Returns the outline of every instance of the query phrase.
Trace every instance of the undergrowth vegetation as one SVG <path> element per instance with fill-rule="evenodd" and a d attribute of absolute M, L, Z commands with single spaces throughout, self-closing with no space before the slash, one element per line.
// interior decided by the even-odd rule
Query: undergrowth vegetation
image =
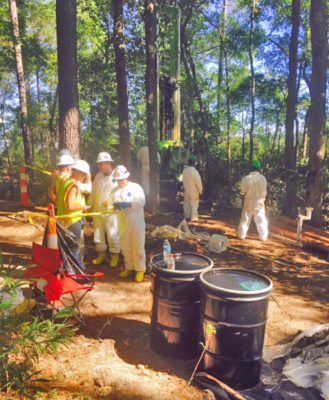
<path fill-rule="evenodd" d="M 26 282 L 20 279 L 15 278 L 18 272 L 17 266 L 10 265 L 5 267 L 2 257 L 0 255 L 0 346 L 1 350 L 0 357 L 0 397 L 2 392 L 8 396 L 13 392 L 18 394 L 23 399 L 35 399 L 34 394 L 38 391 L 42 391 L 42 384 L 45 380 L 39 377 L 39 372 L 36 366 L 39 356 L 54 353 L 58 351 L 61 345 L 66 345 L 73 337 L 76 329 L 71 325 L 67 323 L 62 323 L 56 318 L 44 320 L 28 312 L 30 307 L 29 300 L 23 298 L 23 292 L 22 288 L 26 287 Z"/>

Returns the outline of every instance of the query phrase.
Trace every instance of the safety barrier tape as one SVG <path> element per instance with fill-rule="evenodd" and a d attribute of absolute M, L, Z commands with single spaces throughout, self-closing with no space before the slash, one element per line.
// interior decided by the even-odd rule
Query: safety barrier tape
<path fill-rule="evenodd" d="M 2 215 L 7 216 L 5 215 L 12 216 L 26 216 L 27 218 L 32 217 L 30 218 L 37 217 L 46 218 L 50 217 L 46 214 L 24 210 L 22 211 L 16 212 L 12 212 L 0 211 L 0 216 Z M 80 216 L 82 217 L 95 216 L 110 215 L 114 214 L 115 211 L 113 207 L 109 207 L 109 210 L 105 212 L 95 212 L 85 213 L 81 212 L 81 213 L 74 214 L 74 217 Z M 55 216 L 56 219 L 61 219 L 65 218 L 72 217 L 72 214 L 65 214 L 67 215 Z"/>
<path fill-rule="evenodd" d="M 41 169 L 41 168 L 26 164 L 24 164 L 26 168 L 28 168 L 42 173 L 46 175 L 51 176 L 52 174 L 53 173 L 47 170 Z M 16 174 L 21 171 L 20 170 L 18 167 L 18 169 L 14 168 L 16 169 L 11 169 L 11 173 L 0 172 L 0 176 L 2 176 L 7 177 L 7 176 Z"/>
<path fill-rule="evenodd" d="M 33 170 L 38 171 L 49 176 L 53 175 L 52 174 L 51 172 L 37 167 L 31 166 L 32 165 L 25 164 L 25 168 L 26 167 Z"/>

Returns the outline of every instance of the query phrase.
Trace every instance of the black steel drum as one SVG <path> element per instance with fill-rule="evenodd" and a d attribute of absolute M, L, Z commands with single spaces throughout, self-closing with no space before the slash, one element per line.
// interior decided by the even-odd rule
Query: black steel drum
<path fill-rule="evenodd" d="M 153 304 L 151 318 L 151 323 L 150 342 L 151 346 L 157 353 L 174 358 L 186 359 L 195 357 L 198 351 L 198 342 L 200 338 L 200 307 L 201 301 L 200 297 L 201 293 L 199 276 L 201 272 L 207 271 L 212 268 L 213 264 L 212 260 L 205 256 L 194 253 L 175 253 L 175 270 L 168 270 L 161 253 L 152 257 L 150 263 L 152 270 L 152 282 L 151 291 L 153 295 Z"/>
<path fill-rule="evenodd" d="M 272 289 L 272 281 L 265 276 L 248 270 L 236 269 L 211 269 L 213 270 L 202 273 L 200 277 L 202 290 L 202 314 L 201 319 L 203 335 L 203 341 L 206 345 L 206 351 L 201 364 L 201 369 L 220 379 L 236 389 L 244 389 L 252 387 L 259 382 L 262 360 L 262 354 L 267 317 L 268 299 Z"/>

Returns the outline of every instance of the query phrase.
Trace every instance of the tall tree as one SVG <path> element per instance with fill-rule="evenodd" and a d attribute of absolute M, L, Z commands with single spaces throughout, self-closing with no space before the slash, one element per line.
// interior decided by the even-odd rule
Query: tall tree
<path fill-rule="evenodd" d="M 124 27 L 123 4 L 123 0 L 112 0 L 114 27 L 114 39 L 115 65 L 117 86 L 118 108 L 119 129 L 120 147 L 120 156 L 121 162 L 130 168 L 131 164 L 130 157 L 130 139 L 129 126 L 128 103 L 127 81 L 126 62 L 124 38 Z"/>
<path fill-rule="evenodd" d="M 220 118 L 222 103 L 222 96 L 223 88 L 222 90 L 223 72 L 223 66 L 224 44 L 224 40 L 226 33 L 227 6 L 227 0 L 223 0 L 223 4 L 222 9 L 218 14 L 219 15 L 218 20 L 218 26 L 219 44 L 218 61 L 217 84 L 217 99 L 216 122 L 216 126 L 218 130 L 218 134 L 219 136 L 221 131 L 220 122 Z"/>
<path fill-rule="evenodd" d="M 311 32 L 312 56 L 311 96 L 310 117 L 309 127 L 310 131 L 309 184 L 309 190 L 308 205 L 314 208 L 312 222 L 316 225 L 321 226 L 322 222 L 322 204 L 325 174 L 324 175 L 325 157 L 325 131 L 326 113 L 325 109 L 326 97 L 326 78 L 328 57 L 327 26 L 327 9 L 326 0 L 311 0 L 310 22 Z"/>
<path fill-rule="evenodd" d="M 300 0 L 292 0 L 291 13 L 291 33 L 289 51 L 289 72 L 287 84 L 288 89 L 285 127 L 286 131 L 285 136 L 285 151 L 286 203 L 285 211 L 288 216 L 295 217 L 296 213 L 297 182 L 296 165 L 296 160 L 294 123 L 296 116 L 297 94 L 297 78 L 298 56 L 298 42 L 300 22 Z"/>
<path fill-rule="evenodd" d="M 16 0 L 8 0 L 11 18 L 16 62 L 16 67 L 18 87 L 19 91 L 20 107 L 21 125 L 22 135 L 24 147 L 24 156 L 26 164 L 31 164 L 32 158 L 32 149 L 30 132 L 28 122 L 28 117 L 27 98 L 23 63 L 22 50 L 19 26 L 17 10 Z"/>
<path fill-rule="evenodd" d="M 156 144 L 157 137 L 156 126 L 156 92 L 157 88 L 156 57 L 156 34 L 157 30 L 156 9 L 155 1 L 149 0 L 144 0 L 144 14 L 145 34 L 146 56 L 145 86 L 146 94 L 147 133 L 149 150 L 150 164 L 150 187 L 149 206 L 152 211 L 158 208 L 160 203 L 159 186 L 159 169 Z"/>
<path fill-rule="evenodd" d="M 226 118 L 227 156 L 227 203 L 230 204 L 231 200 L 231 187 L 232 183 L 231 168 L 232 155 L 231 138 L 231 111 L 230 88 L 229 62 L 227 44 L 225 48 L 223 42 L 226 42 L 227 28 L 226 29 L 227 13 L 227 1 L 225 0 L 223 1 L 222 22 L 221 46 L 222 50 L 224 59 L 225 73 L 226 101 Z"/>
<path fill-rule="evenodd" d="M 249 133 L 250 141 L 249 161 L 252 162 L 254 154 L 254 134 L 255 118 L 255 114 L 256 86 L 254 66 L 253 43 L 254 31 L 254 27 L 256 7 L 256 0 L 252 0 L 252 3 L 250 13 L 250 20 L 249 37 L 248 52 L 250 67 L 250 78 L 251 82 L 250 91 L 251 116 L 250 129 Z"/>
<path fill-rule="evenodd" d="M 79 106 L 78 83 L 77 54 L 76 14 L 76 0 L 56 0 L 57 43 L 58 67 L 58 89 L 59 111 L 59 148 L 67 147 L 76 158 L 80 158 L 80 125 Z"/>

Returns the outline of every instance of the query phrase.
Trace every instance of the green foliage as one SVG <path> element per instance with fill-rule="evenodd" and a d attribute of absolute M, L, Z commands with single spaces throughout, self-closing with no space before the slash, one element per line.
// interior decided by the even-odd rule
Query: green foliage
<path fill-rule="evenodd" d="M 10 393 L 10 391 L 14 391 L 24 398 L 34 398 L 33 393 L 38 390 L 42 390 L 39 385 L 45 380 L 38 377 L 40 371 L 35 370 L 35 365 L 40 355 L 49 354 L 57 352 L 60 346 L 68 343 L 73 337 L 75 330 L 72 326 L 66 323 L 61 323 L 50 320 L 42 320 L 38 317 L 33 316 L 27 313 L 20 313 L 16 304 L 17 297 L 20 293 L 21 288 L 26 282 L 13 278 L 18 272 L 16 267 L 11 265 L 5 267 L 1 256 L 0 263 L 0 274 L 2 281 L 0 284 L 0 345 L 1 349 L 0 356 L 0 392 Z"/>
<path fill-rule="evenodd" d="M 240 178 L 241 168 L 249 152 L 249 135 L 251 119 L 250 94 L 251 86 L 249 53 L 251 2 L 246 0 L 228 2 L 224 19 L 223 0 L 181 0 L 174 2 L 159 0 L 157 4 L 159 31 L 157 41 L 160 75 L 168 72 L 168 47 L 171 25 L 162 6 L 175 3 L 181 12 L 181 33 L 182 37 L 180 86 L 182 119 L 182 140 L 200 153 L 200 159 L 206 160 L 221 171 L 223 182 L 219 191 L 227 192 L 228 174 L 231 169 L 234 178 L 233 187 Z M 119 151 L 117 90 L 113 43 L 113 19 L 111 13 L 111 3 L 107 0 L 79 0 L 77 4 L 77 21 L 79 88 L 81 120 L 82 156 L 93 164 L 99 150 L 109 150 L 117 158 Z M 255 156 L 265 159 L 269 164 L 282 158 L 285 141 L 284 135 L 291 26 L 291 0 L 259 0 L 256 4 L 251 51 L 253 55 L 256 81 L 256 110 L 254 132 Z M 34 163 L 52 169 L 58 144 L 57 71 L 55 0 L 17 1 L 20 30 L 23 47 L 25 76 L 28 92 L 28 109 L 33 148 Z M 124 31 L 129 103 L 129 124 L 133 151 L 146 141 L 145 60 L 143 1 L 127 0 L 124 4 Z M 10 17 L 7 0 L 0 0 L 0 119 L 2 123 L 0 134 L 2 149 L 5 141 L 10 151 L 3 153 L 0 165 L 19 164 L 23 157 L 23 146 L 19 121 L 19 107 Z M 311 51 L 310 40 L 310 0 L 302 0 L 301 5 L 301 21 L 298 50 L 298 74 L 300 81 L 296 111 L 301 149 L 305 118 L 310 103 Z M 302 159 L 300 150 L 297 164 L 304 165 L 308 163 L 308 154 Z M 183 60 L 187 50 L 195 67 Z M 202 162 L 203 173 L 207 170 Z M 277 164 L 276 173 L 280 175 Z M 228 168 L 229 158 L 232 165 Z"/>

